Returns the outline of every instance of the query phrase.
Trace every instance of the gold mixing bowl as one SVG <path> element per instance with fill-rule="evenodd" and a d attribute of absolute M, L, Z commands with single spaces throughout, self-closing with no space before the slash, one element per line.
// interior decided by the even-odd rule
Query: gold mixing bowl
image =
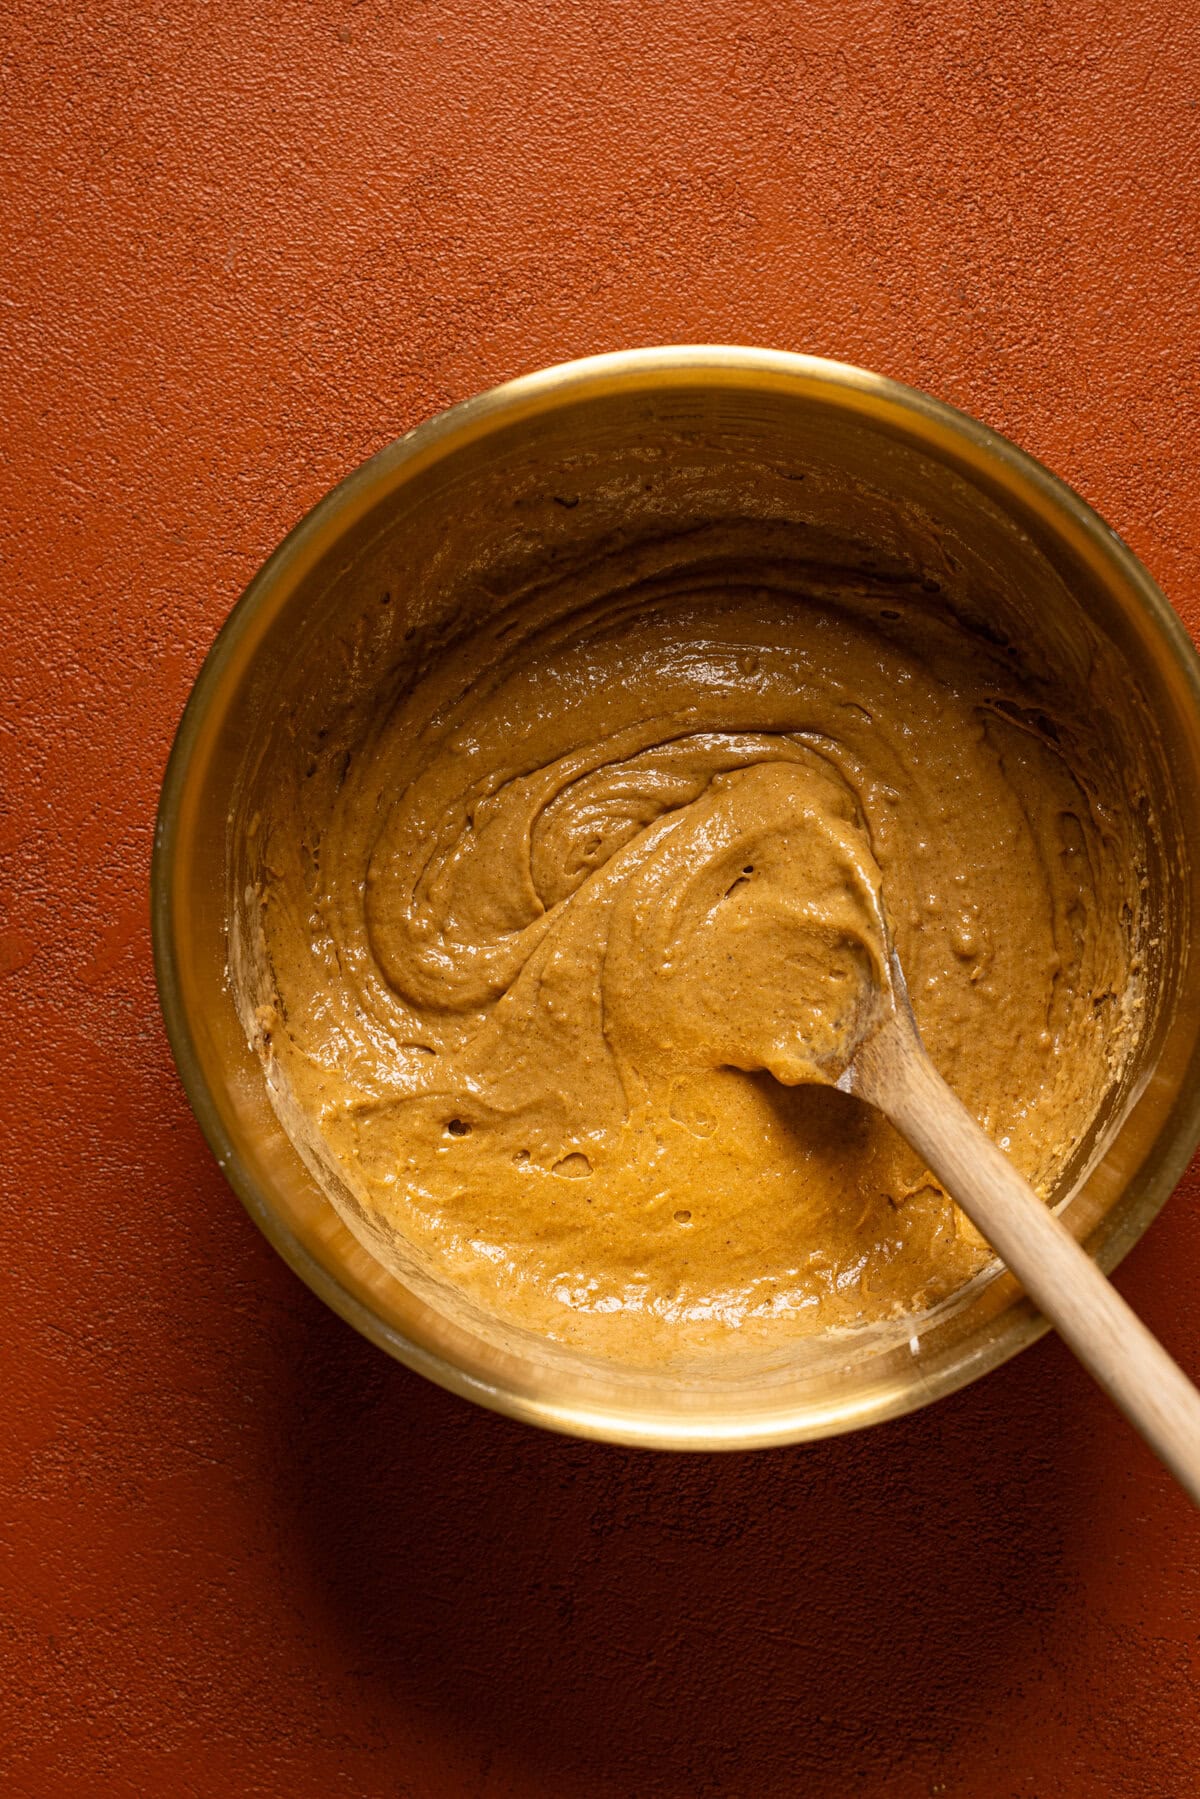
<path fill-rule="evenodd" d="M 221 1166 L 258 1226 L 306 1283 L 369 1339 L 440 1384 L 514 1417 L 580 1435 L 667 1448 L 740 1448 L 817 1438 L 895 1416 L 951 1391 L 1004 1361 L 1047 1328 L 1004 1271 L 992 1271 L 927 1316 L 697 1372 L 619 1368 L 521 1333 L 502 1332 L 433 1280 L 402 1279 L 369 1253 L 301 1159 L 273 1111 L 261 1065 L 248 1046 L 229 981 L 229 935 L 243 889 L 247 808 L 269 787 L 289 749 L 286 712 L 339 668 L 394 667 L 407 642 L 446 641 L 523 571 L 636 531 L 659 535 L 723 516 L 787 519 L 868 550 L 884 542 L 892 560 L 931 530 L 961 571 L 981 623 L 1085 691 L 1096 641 L 1106 639 L 1127 672 L 1127 705 L 1105 723 L 1146 771 L 1146 815 L 1156 821 L 1147 873 L 1154 921 L 1148 1018 L 1134 1067 L 1081 1151 L 1058 1202 L 1066 1223 L 1108 1270 L 1156 1216 L 1200 1137 L 1200 873 L 1200 662 L 1165 597 L 1124 544 L 1073 491 L 999 435 L 928 396 L 854 367 L 788 354 L 730 347 L 673 347 L 607 355 L 539 372 L 485 393 L 430 420 L 356 469 L 295 528 L 252 581 L 214 644 L 185 710 L 163 785 L 152 876 L 155 960 L 166 1027 L 189 1100 Z M 391 595 L 386 635 L 377 627 L 382 593 Z"/>

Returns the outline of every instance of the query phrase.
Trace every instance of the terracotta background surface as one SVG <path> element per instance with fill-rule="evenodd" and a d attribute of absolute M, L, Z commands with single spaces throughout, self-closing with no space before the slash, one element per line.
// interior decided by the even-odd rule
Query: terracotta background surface
<path fill-rule="evenodd" d="M 158 1020 L 148 944 L 146 878 L 157 784 L 189 683 L 236 594 L 288 526 L 354 463 L 437 408 L 504 377 L 582 352 L 667 340 L 738 340 L 836 354 L 920 384 L 981 416 L 1054 465 L 1108 516 L 1200 629 L 1199 17 L 1171 0 L 975 5 L 969 0 L 600 0 L 589 6 L 489 0 L 278 0 L 40 6 L 9 0 L 0 26 L 3 422 L 0 1046 L 4 1119 L 0 1791 L 28 1799 L 237 1795 L 639 1799 L 758 1796 L 1175 1799 L 1200 1792 L 1200 1528 L 1166 1478 L 1053 1341 L 924 1415 L 811 1450 L 683 1460 L 556 1440 L 478 1412 L 389 1363 L 321 1307 L 261 1242 L 220 1178 L 181 1096 Z M 1200 1372 L 1200 1185 L 1194 1171 L 1119 1279 L 1175 1353 Z"/>

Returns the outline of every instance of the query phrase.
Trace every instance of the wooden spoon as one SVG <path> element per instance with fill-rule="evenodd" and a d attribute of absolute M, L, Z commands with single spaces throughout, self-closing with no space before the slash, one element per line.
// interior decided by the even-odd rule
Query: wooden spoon
<path fill-rule="evenodd" d="M 1126 1415 L 1195 1503 L 1200 1507 L 1200 1393 L 1058 1219 L 1044 1204 L 946 1084 L 923 1048 L 898 960 L 892 953 L 890 991 L 879 991 L 880 1006 L 869 1009 L 851 1059 L 835 1085 L 875 1106 L 891 1121 L 1021 1282 L 1026 1291 L 1084 1365 Z"/>

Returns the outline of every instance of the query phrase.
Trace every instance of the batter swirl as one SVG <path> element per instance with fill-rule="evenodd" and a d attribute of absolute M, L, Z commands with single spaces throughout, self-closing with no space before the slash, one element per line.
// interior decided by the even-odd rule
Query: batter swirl
<path fill-rule="evenodd" d="M 1007 648 L 966 632 L 941 596 L 829 570 L 823 576 L 696 553 L 683 569 L 665 551 L 620 564 L 582 596 L 569 579 L 518 597 L 320 737 L 312 765 L 332 774 L 324 808 L 287 794 L 264 820 L 257 1039 L 278 1094 L 359 1205 L 492 1313 L 563 1340 L 642 1362 L 731 1335 L 760 1340 L 918 1311 L 954 1289 L 987 1259 L 976 1234 L 885 1121 L 851 1098 L 804 1082 L 844 1038 L 867 973 L 885 966 L 885 901 L 925 1044 L 961 1096 L 1043 1194 L 1054 1186 L 1123 1065 L 1137 1012 L 1136 850 L 1118 779 L 1085 727 L 1027 686 Z"/>

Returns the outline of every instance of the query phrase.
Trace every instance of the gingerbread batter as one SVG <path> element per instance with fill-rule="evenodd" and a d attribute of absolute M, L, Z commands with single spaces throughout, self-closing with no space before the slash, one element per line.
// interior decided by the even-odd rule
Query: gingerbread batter
<path fill-rule="evenodd" d="M 364 1212 L 493 1314 L 556 1339 L 642 1363 L 730 1338 L 763 1342 L 920 1311 L 954 1290 L 988 1259 L 981 1240 L 889 1125 L 862 1103 L 810 1080 L 830 1071 L 892 929 L 925 1045 L 958 1093 L 1043 1196 L 1051 1194 L 1126 1062 L 1139 1008 L 1137 845 L 1118 779 L 1082 719 L 1030 696 L 1012 651 L 965 630 L 945 595 L 831 571 L 799 581 L 749 563 L 691 575 L 665 551 L 644 551 L 583 598 L 568 579 L 519 596 L 449 643 L 413 686 L 409 669 L 312 747 L 331 796 L 323 811 L 285 791 L 251 825 L 263 841 L 254 1033 L 282 1108 Z"/>

